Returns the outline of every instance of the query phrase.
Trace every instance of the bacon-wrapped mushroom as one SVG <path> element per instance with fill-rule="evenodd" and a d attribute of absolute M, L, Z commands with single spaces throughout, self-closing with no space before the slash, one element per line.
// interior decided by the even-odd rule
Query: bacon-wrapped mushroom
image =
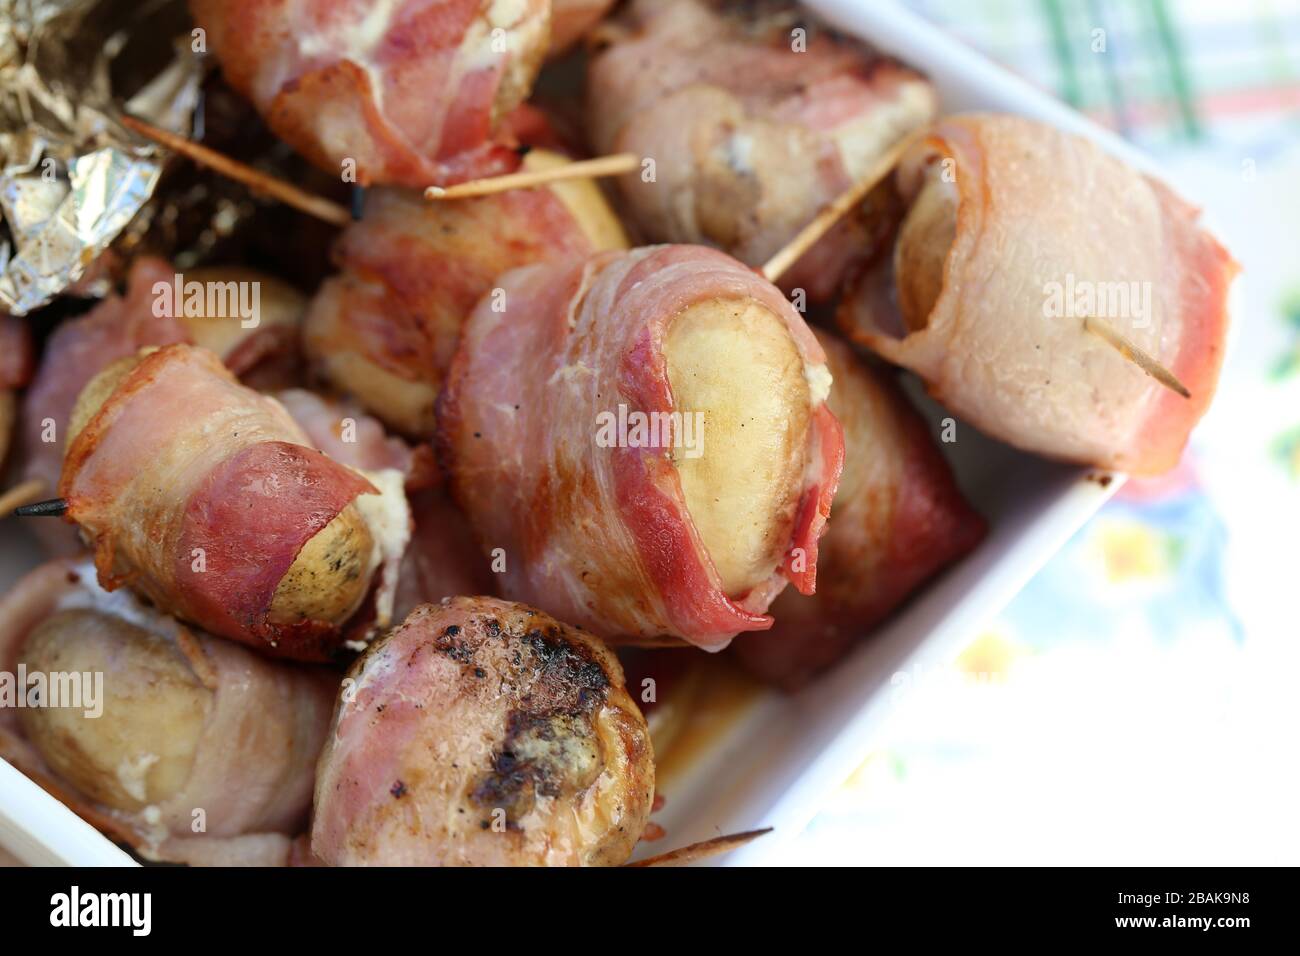
<path fill-rule="evenodd" d="M 821 543 L 816 594 L 806 596 L 786 590 L 770 608 L 776 623 L 770 631 L 744 635 L 732 644 L 731 652 L 759 677 L 787 689 L 797 688 L 841 658 L 921 583 L 976 546 L 986 531 L 985 521 L 965 502 L 944 459 L 934 447 L 924 421 L 889 377 L 861 362 L 844 343 L 825 333 L 818 332 L 835 384 L 827 404 L 845 429 L 845 452 L 843 472 L 826 533 Z"/>
<path fill-rule="evenodd" d="M 0 710 L 0 753 L 109 835 L 128 843 L 146 858 L 199 864 L 282 865 L 289 859 L 291 841 L 303 832 L 310 804 L 315 764 L 326 736 L 339 678 L 333 674 L 264 659 L 235 644 L 190 631 L 123 591 L 109 594 L 96 586 L 90 561 L 64 560 L 41 566 L 17 584 L 0 603 L 0 665 L 46 687 L 80 688 L 73 700 L 44 698 L 38 707 Z"/>
<path fill-rule="evenodd" d="M 711 244 L 756 267 L 788 243 L 825 205 L 862 177 L 889 146 L 933 118 L 937 102 L 930 83 L 916 73 L 814 26 L 789 3 L 756 18 L 751 10 L 728 12 L 702 0 L 638 0 L 623 25 L 627 33 L 592 59 L 588 81 L 588 116 L 593 147 L 601 152 L 629 151 L 655 161 L 653 177 L 643 169 L 618 180 L 632 217 L 650 241 Z M 849 217 L 819 242 L 782 278 L 783 288 L 802 287 L 814 302 L 831 298 L 850 265 L 862 260 L 886 233 L 889 221 L 873 198 L 862 215 Z"/>
<path fill-rule="evenodd" d="M 68 514 L 95 550 L 101 585 L 111 588 L 127 583 L 179 618 L 271 654 L 303 660 L 325 660 L 344 639 L 347 625 L 369 597 L 374 599 L 365 616 L 382 627 L 392 604 L 393 572 L 409 534 L 409 514 L 399 472 L 358 473 L 308 447 L 308 439 L 279 403 L 241 386 L 210 352 L 181 343 L 115 363 L 87 384 L 71 416 L 70 441 L 60 486 Z"/>
<path fill-rule="evenodd" d="M 144 256 L 133 263 L 125 296 L 110 295 L 85 315 L 58 325 L 47 342 L 35 376 L 22 401 L 22 479 L 41 481 L 52 495 L 61 474 L 70 416 L 80 393 L 93 378 L 116 360 L 135 355 L 140 349 L 184 342 L 203 345 L 216 352 L 232 372 L 251 381 L 276 382 L 297 363 L 296 327 L 304 307 L 303 297 L 284 282 L 245 268 L 211 267 L 187 272 L 182 285 L 199 282 L 203 301 L 176 301 L 177 270 L 163 260 Z M 53 555 L 69 556 L 80 550 L 75 536 L 58 524 L 43 522 L 34 528 Z M 238 299 L 238 292 L 229 292 L 228 282 L 257 282 L 259 307 L 255 322 L 235 314 L 230 304 Z M 208 309 L 208 283 L 219 283 L 223 294 L 212 298 L 215 309 Z"/>
<path fill-rule="evenodd" d="M 659 246 L 597 256 L 586 262 L 529 266 L 500 277 L 504 310 L 485 299 L 469 319 L 439 407 L 439 427 L 455 497 L 471 520 L 484 550 L 502 549 L 502 594 L 530 603 L 610 639 L 645 641 L 670 636 L 716 651 L 739 632 L 769 628 L 768 606 L 789 580 L 809 594 L 815 582 L 817 545 L 839 476 L 843 449 L 840 428 L 824 402 L 831 383 L 823 352 L 803 320 L 774 286 L 723 253 L 700 247 Z"/>
<path fill-rule="evenodd" d="M 477 301 L 493 289 L 496 277 L 512 268 L 540 261 L 627 247 L 625 234 L 597 188 L 591 181 L 569 181 L 538 189 L 511 191 L 480 198 L 433 204 L 417 193 L 379 188 L 368 193 L 363 219 L 346 228 L 333 252 L 342 272 L 326 281 L 313 301 L 304 328 L 303 347 L 317 370 L 336 387 L 351 394 L 392 427 L 408 435 L 430 436 L 434 429 L 434 405 L 463 323 Z M 561 155 L 534 149 L 524 162 L 527 169 L 545 169 L 568 161 Z"/>
<path fill-rule="evenodd" d="M 1020 448 L 1058 459 L 1148 475 L 1171 469 L 1215 392 L 1227 327 L 1227 293 L 1237 267 L 1224 249 L 1197 224 L 1197 213 L 1162 184 L 1135 171 L 1083 138 L 1022 117 L 974 113 L 944 120 L 903 159 L 896 183 L 910 206 L 892 255 L 865 272 L 841 306 L 838 319 L 847 336 L 918 374 L 936 398 L 983 431 Z M 1083 324 L 1086 318 L 1100 319 L 1175 375 L 1191 394 L 1186 398 L 1160 385 Z"/>
<path fill-rule="evenodd" d="M 330 865 L 617 865 L 627 860 L 645 828 L 654 796 L 654 764 L 647 724 L 626 691 L 619 661 L 598 640 L 528 607 L 488 598 L 458 598 L 416 608 L 404 623 L 369 648 L 350 670 L 318 768 L 311 850 Z"/>
<path fill-rule="evenodd" d="M 227 82 L 253 102 L 274 132 L 319 167 L 333 174 L 352 172 L 360 184 L 394 184 L 417 188 L 508 172 L 519 163 L 515 149 L 494 136 L 498 121 L 527 97 L 548 46 L 549 0 L 395 0 L 378 4 L 336 0 L 191 0 L 190 10 L 220 62 Z"/>

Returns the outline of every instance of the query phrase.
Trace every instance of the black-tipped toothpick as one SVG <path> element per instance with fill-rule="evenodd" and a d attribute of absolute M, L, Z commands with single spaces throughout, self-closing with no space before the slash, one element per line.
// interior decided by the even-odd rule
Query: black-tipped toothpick
<path fill-rule="evenodd" d="M 13 514 L 18 517 L 62 516 L 68 511 L 68 501 L 63 498 L 54 498 L 19 507 L 14 510 Z"/>

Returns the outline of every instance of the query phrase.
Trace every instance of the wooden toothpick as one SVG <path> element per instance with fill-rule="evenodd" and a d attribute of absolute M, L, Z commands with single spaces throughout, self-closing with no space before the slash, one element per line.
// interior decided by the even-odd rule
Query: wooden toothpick
<path fill-rule="evenodd" d="M 762 275 L 774 283 L 841 219 L 850 210 L 861 202 L 897 165 L 903 156 L 924 134 L 924 130 L 918 130 L 901 139 L 883 153 L 862 178 L 828 205 L 762 267 Z"/>
<path fill-rule="evenodd" d="M 1083 320 L 1084 329 L 1100 338 L 1115 349 L 1127 360 L 1135 365 L 1162 385 L 1184 398 L 1191 398 L 1191 393 L 1172 373 L 1146 352 L 1121 334 L 1107 323 L 1094 317 L 1088 317 Z"/>
<path fill-rule="evenodd" d="M 351 220 L 350 211 L 342 205 L 308 192 L 200 144 L 126 114 L 119 119 L 127 128 L 220 174 L 244 184 L 254 191 L 266 194 L 299 210 L 333 225 L 345 227 Z"/>
<path fill-rule="evenodd" d="M 540 170 L 528 171 L 470 181 L 447 187 L 430 186 L 424 191 L 425 198 L 432 200 L 448 200 L 489 195 L 516 189 L 533 188 L 564 180 L 613 176 L 635 171 L 640 167 L 641 158 L 634 153 L 621 153 L 592 159 L 579 161 Z"/>
<path fill-rule="evenodd" d="M 721 836 L 703 841 L 624 865 L 628 867 L 641 868 L 684 865 L 734 850 L 765 834 L 772 832 L 772 827 Z"/>

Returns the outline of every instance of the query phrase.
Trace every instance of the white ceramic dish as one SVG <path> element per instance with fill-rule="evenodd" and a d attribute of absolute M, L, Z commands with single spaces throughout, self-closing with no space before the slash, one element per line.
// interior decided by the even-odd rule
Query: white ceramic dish
<path fill-rule="evenodd" d="M 682 771 L 663 781 L 664 807 L 654 818 L 669 836 L 642 849 L 648 853 L 730 832 L 771 825 L 774 833 L 723 859 L 732 865 L 779 861 L 781 845 L 805 826 L 829 794 L 864 757 L 889 704 L 889 684 L 896 673 L 930 667 L 943 660 L 990 619 L 1121 484 L 1122 476 L 1103 483 L 1083 470 L 1051 464 L 999 445 L 960 425 L 957 442 L 946 446 L 965 492 L 990 522 L 990 536 L 974 554 L 927 588 L 829 675 L 797 696 L 760 695 L 744 705 Z M 1030 115 L 1088 136 L 1139 167 L 1156 173 L 1150 160 L 1110 134 L 945 35 L 889 0 L 811 0 L 808 4 L 846 32 L 858 35 L 929 75 L 940 92 L 944 113 L 981 108 Z M 0 845 L 31 864 L 132 865 L 132 859 L 11 768 L 0 761 Z M 39 561 L 39 550 L 14 521 L 0 525 L 0 589 Z M 936 425 L 945 413 L 923 400 L 928 419 Z"/>

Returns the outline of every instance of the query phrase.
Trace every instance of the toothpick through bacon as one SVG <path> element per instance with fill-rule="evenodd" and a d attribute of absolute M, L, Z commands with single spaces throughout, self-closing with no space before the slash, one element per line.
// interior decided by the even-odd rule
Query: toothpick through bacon
<path fill-rule="evenodd" d="M 914 133 L 897 142 L 878 158 L 866 175 L 827 206 L 785 246 L 769 259 L 762 268 L 762 275 L 774 283 L 847 213 L 864 199 L 897 165 L 901 158 L 923 134 Z"/>
<path fill-rule="evenodd" d="M 1117 350 L 1123 358 L 1131 362 L 1164 386 L 1184 398 L 1191 398 L 1191 392 L 1167 369 L 1138 346 L 1100 319 L 1093 317 L 1088 317 L 1083 320 L 1084 329 L 1099 337 Z"/>
<path fill-rule="evenodd" d="M 489 195 L 515 189 L 529 189 L 564 180 L 613 176 L 632 172 L 640 168 L 641 158 L 633 153 L 621 153 L 539 170 L 523 172 L 471 181 L 448 187 L 429 186 L 425 191 L 425 198 L 433 200 L 448 200 Z"/>
<path fill-rule="evenodd" d="M 256 192 L 261 192 L 333 225 L 343 226 L 352 220 L 351 213 L 346 207 L 310 193 L 202 145 L 128 115 L 119 118 L 123 125 L 140 135 L 180 154 L 223 175 L 243 183 Z"/>

